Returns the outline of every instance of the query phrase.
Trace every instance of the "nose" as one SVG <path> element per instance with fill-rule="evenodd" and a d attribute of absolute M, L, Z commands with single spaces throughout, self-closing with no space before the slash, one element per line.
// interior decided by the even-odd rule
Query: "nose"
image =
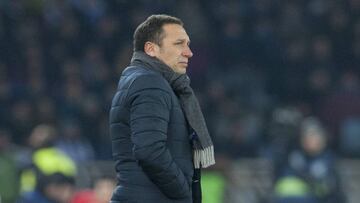
<path fill-rule="evenodd" d="M 190 48 L 191 47 L 187 47 L 183 52 L 183 56 L 187 58 L 191 58 L 193 55 L 193 53 Z"/>

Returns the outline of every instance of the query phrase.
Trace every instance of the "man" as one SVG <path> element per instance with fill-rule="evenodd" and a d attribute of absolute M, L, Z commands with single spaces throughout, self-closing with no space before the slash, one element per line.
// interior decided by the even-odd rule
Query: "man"
<path fill-rule="evenodd" d="M 190 86 L 190 81 L 186 74 L 188 63 L 193 54 L 189 48 L 190 40 L 180 19 L 166 15 L 152 15 L 138 26 L 134 34 L 134 53 L 129 67 L 124 70 L 120 79 L 118 89 L 113 99 L 110 115 L 110 132 L 112 139 L 113 156 L 116 162 L 116 169 L 118 181 L 118 185 L 115 189 L 112 198 L 112 203 L 182 203 L 201 202 L 200 175 L 199 171 L 201 167 L 207 167 L 215 163 L 212 141 L 208 133 L 202 113 L 197 100 Z"/>

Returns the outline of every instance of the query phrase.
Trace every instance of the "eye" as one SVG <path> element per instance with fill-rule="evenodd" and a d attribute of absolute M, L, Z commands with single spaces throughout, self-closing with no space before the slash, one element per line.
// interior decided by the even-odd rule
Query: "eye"
<path fill-rule="evenodd" d="M 190 41 L 182 40 L 178 40 L 180 41 L 176 41 L 175 40 L 174 45 L 179 46 L 177 45 L 181 46 L 185 46 L 190 47 Z"/>

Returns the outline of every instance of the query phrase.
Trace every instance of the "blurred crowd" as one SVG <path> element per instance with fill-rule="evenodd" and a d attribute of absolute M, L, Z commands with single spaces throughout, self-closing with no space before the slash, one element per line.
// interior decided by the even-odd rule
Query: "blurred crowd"
<path fill-rule="evenodd" d="M 128 64 L 132 54 L 132 34 L 136 26 L 150 14 L 165 13 L 179 17 L 183 20 L 192 42 L 191 47 L 194 53 L 188 71 L 195 91 L 198 96 L 214 141 L 220 165 L 230 160 L 246 157 L 265 157 L 275 162 L 276 176 L 280 181 L 284 174 L 296 174 L 308 180 L 311 172 L 305 170 L 299 173 L 293 163 L 302 159 L 294 150 L 301 148 L 302 143 L 323 142 L 323 148 L 343 157 L 360 157 L 360 68 L 360 0 L 230 0 L 224 1 L 206 0 L 155 0 L 151 1 L 141 0 L 0 0 L 0 153 L 1 167 L 7 162 L 6 175 L 1 177 L 1 181 L 16 179 L 19 170 L 24 174 L 29 167 L 33 169 L 37 150 L 50 148 L 70 159 L 67 169 L 50 171 L 49 182 L 74 184 L 65 175 L 74 176 L 76 165 L 92 160 L 111 160 L 111 147 L 108 130 L 108 114 L 111 100 L 121 72 Z M 310 118 L 316 123 L 320 141 L 301 141 L 305 123 Z M 17 191 L 1 187 L 3 202 L 12 202 L 18 193 L 7 192 L 9 197 L 3 196 L 2 191 Z M 325 195 L 329 191 L 337 190 L 336 186 L 318 192 Z M 20 187 L 14 183 L 13 188 L 25 189 L 21 179 Z M 284 193 L 281 184 L 277 184 L 279 195 Z M 24 178 L 31 185 L 36 188 L 30 178 Z M 327 164 L 331 155 L 324 155 Z M 294 161 L 284 164 L 280 160 L 290 160 Z M 316 173 L 314 179 L 322 175 Z"/>

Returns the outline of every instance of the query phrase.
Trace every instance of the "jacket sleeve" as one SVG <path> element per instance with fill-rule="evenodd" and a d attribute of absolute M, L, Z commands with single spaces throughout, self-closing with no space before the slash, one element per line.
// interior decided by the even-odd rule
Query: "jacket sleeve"
<path fill-rule="evenodd" d="M 131 139 L 134 145 L 133 149 L 133 153 L 139 164 L 147 175 L 164 194 L 170 198 L 179 199 L 190 196 L 190 186 L 183 173 L 174 161 L 166 145 L 167 139 L 167 132 L 171 103 L 171 96 L 165 82 L 160 76 L 154 75 L 147 75 L 138 77 L 133 83 L 129 93 L 130 109 L 130 117 Z"/>

